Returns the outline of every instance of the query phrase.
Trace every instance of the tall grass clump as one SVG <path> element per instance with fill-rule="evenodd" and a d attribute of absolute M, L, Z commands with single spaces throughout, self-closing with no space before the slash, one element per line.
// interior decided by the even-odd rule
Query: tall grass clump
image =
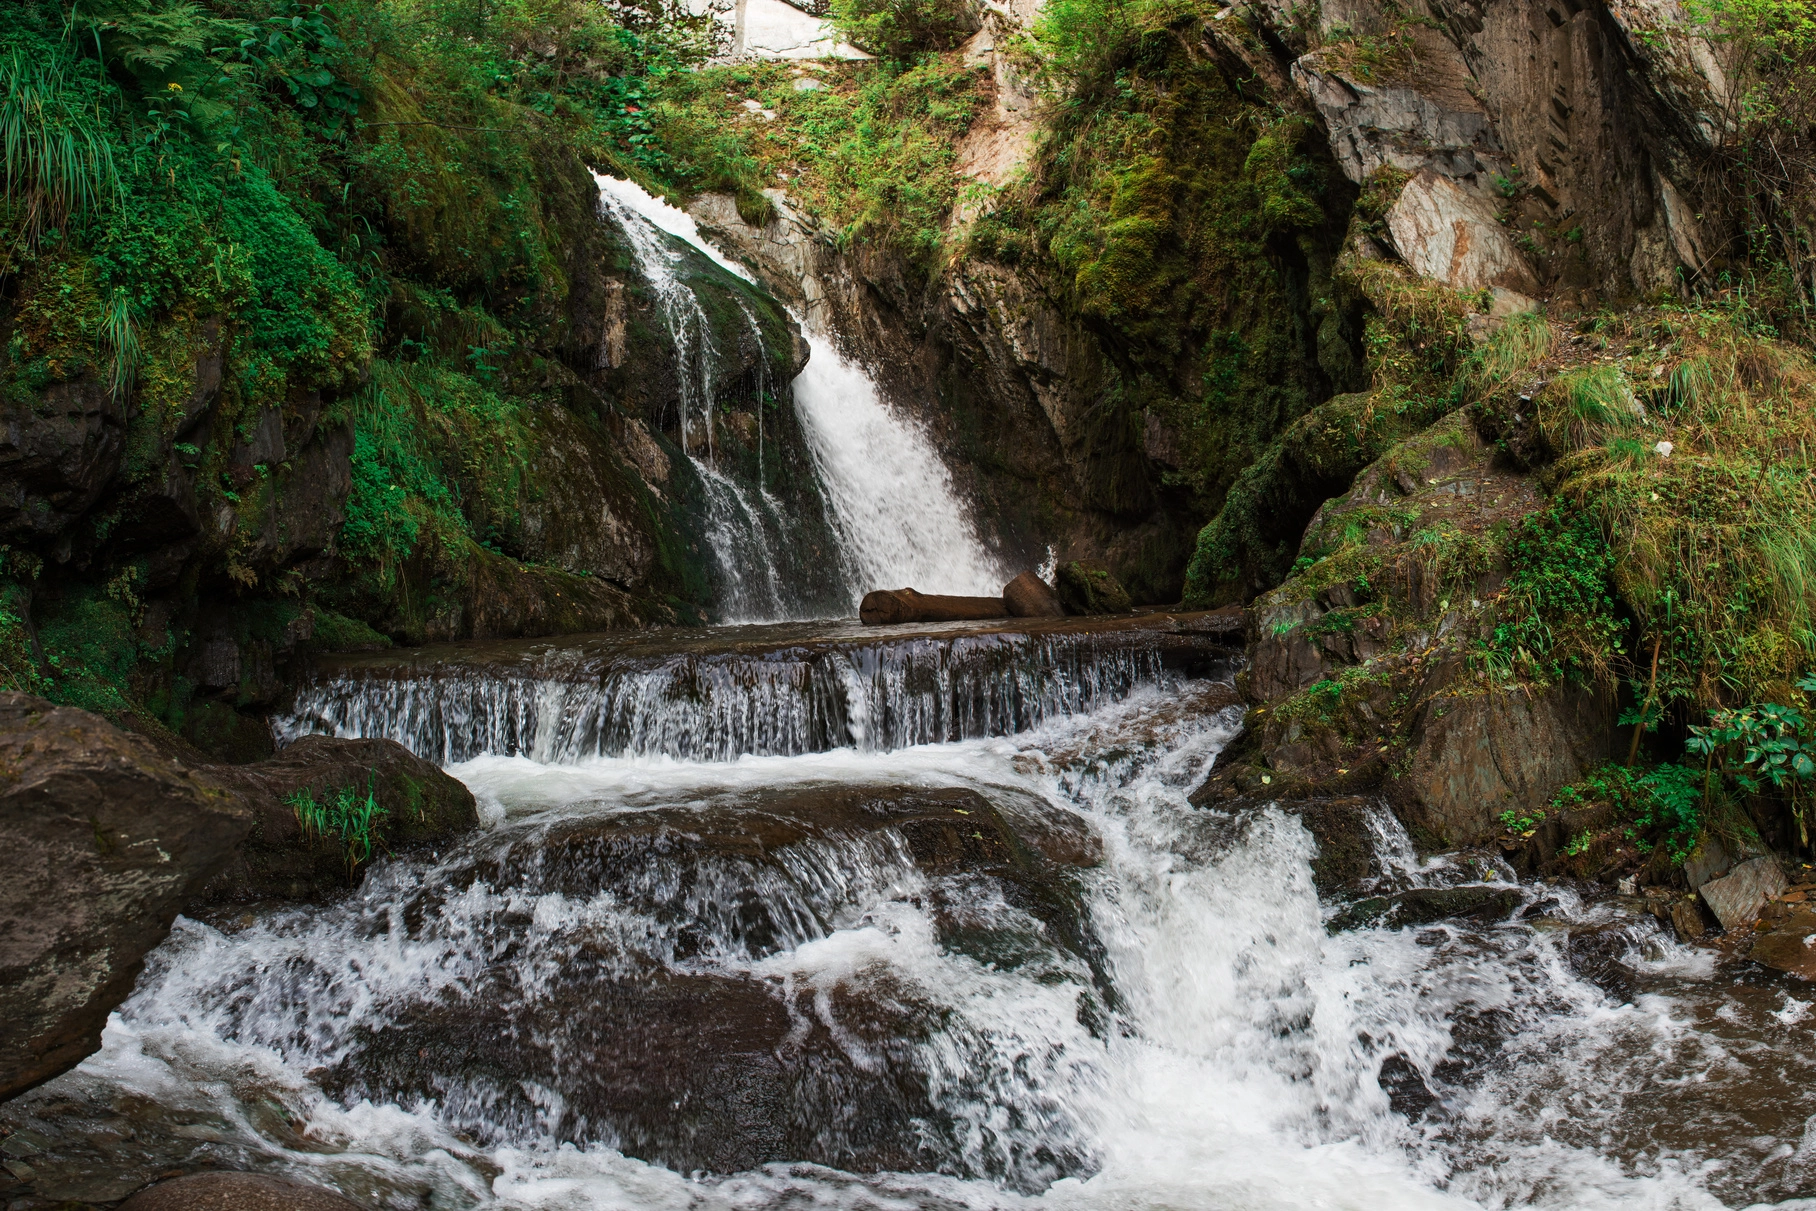
<path fill-rule="evenodd" d="M 122 198 L 123 178 L 102 114 L 100 82 L 78 80 L 73 62 L 61 52 L 30 61 L 17 49 L 0 60 L 0 147 L 3 151 L 5 197 L 8 207 L 18 209 L 14 222 L 19 235 L 30 241 L 48 228 L 62 226 L 70 216 Z"/>

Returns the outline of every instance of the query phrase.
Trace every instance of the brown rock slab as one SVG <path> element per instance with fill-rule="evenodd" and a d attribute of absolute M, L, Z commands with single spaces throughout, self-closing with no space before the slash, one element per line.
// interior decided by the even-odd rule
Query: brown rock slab
<path fill-rule="evenodd" d="M 306 836 L 289 797 L 301 791 L 324 803 L 348 788 L 363 796 L 368 788 L 385 812 L 379 831 L 385 851 L 396 852 L 449 841 L 478 825 L 477 805 L 471 792 L 455 778 L 391 740 L 305 736 L 265 761 L 243 766 L 210 766 L 204 772 L 211 779 L 238 791 L 253 808 L 253 826 L 239 859 L 208 888 L 209 899 L 307 899 L 340 891 L 363 878 L 363 867 L 349 866 L 344 845 L 338 838 Z"/>
<path fill-rule="evenodd" d="M 868 626 L 923 622 L 986 620 L 1007 617 L 1008 613 L 1002 598 L 927 595 L 910 588 L 895 590 L 876 590 L 866 595 L 860 605 L 860 621 Z"/>
<path fill-rule="evenodd" d="M 1065 611 L 1056 592 L 1031 571 L 1023 571 L 1005 586 L 1002 596 L 1009 615 L 1015 617 L 1064 617 Z"/>
<path fill-rule="evenodd" d="M 6 877 L 0 880 L 0 1101 L 60 1074 L 97 1050 L 107 1015 L 129 995 L 147 954 L 162 941 L 183 905 L 228 863 L 252 821 L 242 797 L 201 778 L 95 715 L 18 693 L 0 693 L 0 838 L 6 850 Z"/>
<path fill-rule="evenodd" d="M 1771 905 L 1760 924 L 1765 929 L 1754 938 L 1749 954 L 1754 961 L 1806 980 L 1816 981 L 1816 905 Z"/>
<path fill-rule="evenodd" d="M 263 1174 L 209 1171 L 159 1183 L 136 1194 L 121 1205 L 120 1211 L 360 1211 L 358 1204 L 322 1187 Z"/>
<path fill-rule="evenodd" d="M 1704 883 L 1698 891 L 1725 930 L 1746 927 L 1758 918 L 1768 901 L 1787 890 L 1787 882 L 1776 859 L 1761 856 L 1738 864 L 1727 875 Z"/>

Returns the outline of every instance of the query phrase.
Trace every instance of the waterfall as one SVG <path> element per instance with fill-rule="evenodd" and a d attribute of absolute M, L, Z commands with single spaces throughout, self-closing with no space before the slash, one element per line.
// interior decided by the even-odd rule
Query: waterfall
<path fill-rule="evenodd" d="M 1009 576 L 1000 560 L 987 550 L 946 466 L 920 427 L 887 406 L 869 372 L 840 353 L 833 334 L 807 331 L 811 360 L 791 386 L 792 403 L 807 443 L 839 548 L 835 567 L 821 570 L 842 585 L 852 611 L 870 588 L 912 586 L 924 592 L 996 596 Z M 759 483 L 754 495 L 720 470 L 712 457 L 714 374 L 710 328 L 703 305 L 677 273 L 682 253 L 665 236 L 687 243 L 729 272 L 749 282 L 753 275 L 704 241 L 692 217 L 627 181 L 598 175 L 603 208 L 625 232 L 640 272 L 651 287 L 684 370 L 681 441 L 702 481 L 709 503 L 708 534 L 728 597 L 720 612 L 730 621 L 765 621 L 788 617 L 793 605 L 776 576 L 776 552 L 790 520 Z M 706 457 L 696 457 L 693 429 L 703 430 Z M 761 343 L 755 319 L 745 309 L 744 315 Z"/>
<path fill-rule="evenodd" d="M 935 639 L 909 635 L 840 642 L 766 640 L 741 628 L 734 640 L 651 654 L 635 639 L 597 637 L 578 644 L 491 645 L 469 660 L 457 648 L 432 661 L 378 658 L 348 661 L 298 692 L 292 711 L 275 725 L 284 743 L 306 733 L 391 739 L 430 759 L 449 764 L 488 754 L 528 756 L 540 762 L 569 763 L 598 758 L 657 758 L 724 763 L 746 755 L 789 756 L 853 747 L 872 753 L 975 737 L 1005 736 L 1119 700 L 1143 686 L 1174 684 L 1178 675 L 1218 666 L 1233 655 L 1219 636 L 1149 630 L 1039 634 L 989 633 Z"/>
<path fill-rule="evenodd" d="M 973 521 L 954 488 L 949 471 L 915 424 L 892 411 L 882 400 L 873 378 L 859 365 L 845 358 L 829 334 L 808 332 L 813 357 L 794 383 L 794 400 L 833 514 L 833 522 L 855 577 L 854 604 L 867 588 L 912 586 L 924 592 L 985 596 L 999 595 L 1009 576 L 999 559 L 984 548 Z"/>

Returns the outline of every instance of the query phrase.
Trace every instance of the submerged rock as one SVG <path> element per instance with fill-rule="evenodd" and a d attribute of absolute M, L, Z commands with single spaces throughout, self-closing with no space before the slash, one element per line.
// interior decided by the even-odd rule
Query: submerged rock
<path fill-rule="evenodd" d="M 1104 568 L 1075 560 L 1062 565 L 1057 569 L 1055 591 L 1066 613 L 1074 615 L 1088 615 L 1125 613 L 1133 608 L 1129 595 L 1117 578 Z"/>
<path fill-rule="evenodd" d="M 363 873 L 343 838 L 306 829 L 295 800 L 299 795 L 326 808 L 344 794 L 363 801 L 368 794 L 384 813 L 373 825 L 374 853 L 395 853 L 449 841 L 478 825 L 477 805 L 471 792 L 457 780 L 392 740 L 305 736 L 267 760 L 252 765 L 208 767 L 206 776 L 239 792 L 253 808 L 253 826 L 237 860 L 208 887 L 209 899 L 308 899 L 340 891 L 354 884 Z"/>
<path fill-rule="evenodd" d="M 7 877 L 0 881 L 0 1101 L 68 1070 L 98 1049 L 107 1015 L 129 995 L 146 955 L 163 940 L 181 907 L 227 863 L 252 823 L 241 797 L 207 782 L 96 715 L 11 692 L 0 694 L 0 835 L 7 849 Z"/>

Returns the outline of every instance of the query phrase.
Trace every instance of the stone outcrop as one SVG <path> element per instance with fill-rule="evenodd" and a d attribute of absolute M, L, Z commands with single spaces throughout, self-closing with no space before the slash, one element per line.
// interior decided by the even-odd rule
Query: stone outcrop
<path fill-rule="evenodd" d="M 1675 4 L 1645 2 L 1562 6 L 1535 0 L 1435 0 L 1417 14 L 1372 0 L 1346 0 L 1318 9 L 1315 28 L 1298 24 L 1299 13 L 1276 9 L 1270 13 L 1284 45 L 1305 49 L 1291 64 L 1291 78 L 1325 124 L 1333 153 L 1347 176 L 1359 183 L 1391 174 L 1410 175 L 1390 229 L 1399 255 L 1428 277 L 1460 286 L 1500 285 L 1527 295 L 1613 301 L 1644 295 L 1703 267 L 1702 237 L 1685 193 L 1695 159 L 1711 145 L 1727 86 L 1710 45 L 1687 32 Z"/>
<path fill-rule="evenodd" d="M 376 839 L 373 857 L 445 845 L 479 824 L 474 796 L 462 783 L 392 740 L 304 736 L 269 759 L 249 765 L 207 767 L 206 777 L 237 792 L 252 810 L 251 830 L 234 861 L 207 887 L 209 900 L 312 899 L 348 889 L 364 877 L 364 867 L 350 859 L 347 844 L 340 836 L 316 834 L 305 828 L 294 799 L 301 794 L 324 806 L 346 792 L 360 799 L 370 794 L 384 812 L 372 830 Z"/>
<path fill-rule="evenodd" d="M 1462 550 L 1540 508 L 1540 498 L 1531 476 L 1503 465 L 1464 415 L 1455 415 L 1395 448 L 1360 474 L 1350 491 L 1327 502 L 1307 529 L 1299 551 L 1312 566 L 1256 600 L 1250 634 L 1250 667 L 1240 679 L 1252 703 L 1251 729 L 1200 794 L 1200 802 L 1241 794 L 1301 795 L 1317 787 L 1381 790 L 1416 837 L 1433 846 L 1479 845 L 1500 835 L 1502 812 L 1534 813 L 1559 789 L 1609 759 L 1615 746 L 1612 697 L 1569 682 L 1540 687 L 1493 685 L 1471 666 L 1480 638 L 1492 631 L 1508 570 L 1498 558 L 1450 569 L 1416 536 L 1444 534 Z"/>
<path fill-rule="evenodd" d="M 0 832 L 7 848 L 7 876 L 0 880 L 0 1101 L 69 1069 L 97 1049 L 107 1016 L 130 992 L 146 955 L 163 940 L 180 909 L 230 861 L 253 816 L 240 797 L 152 751 L 149 745 L 91 714 L 11 692 L 0 694 Z"/>

